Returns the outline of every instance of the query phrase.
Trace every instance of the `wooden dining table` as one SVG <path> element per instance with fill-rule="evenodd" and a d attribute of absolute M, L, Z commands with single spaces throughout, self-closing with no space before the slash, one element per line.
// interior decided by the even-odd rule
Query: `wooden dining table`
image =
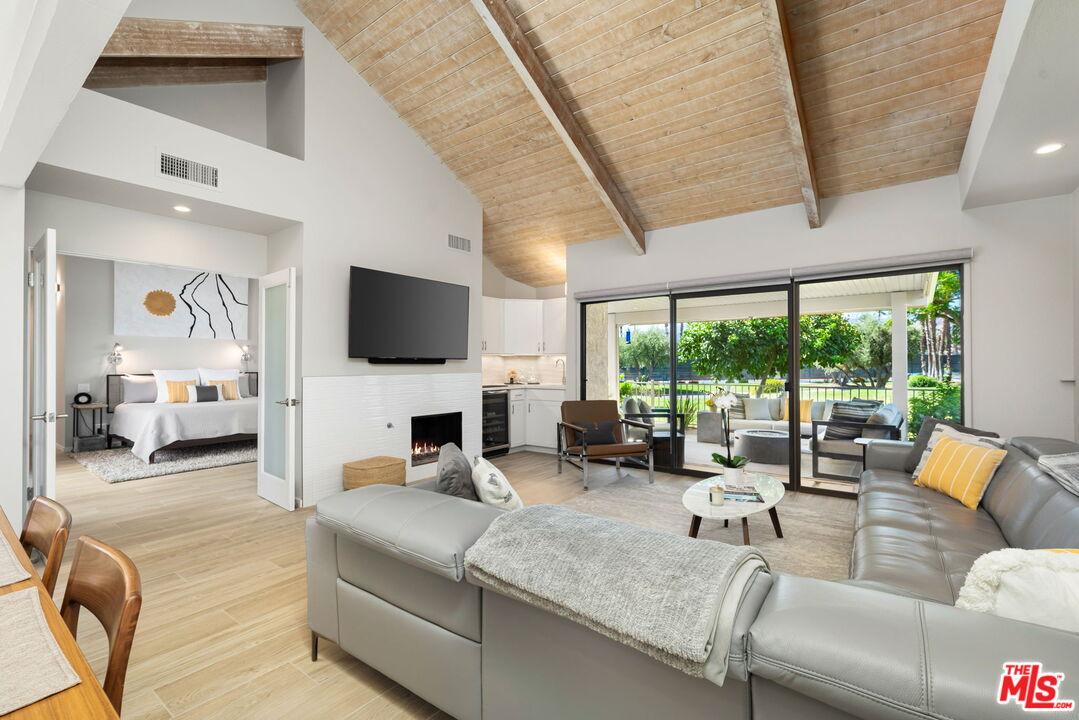
<path fill-rule="evenodd" d="M 0 509 L 0 533 L 13 550 L 16 557 L 31 574 L 31 578 L 9 585 L 0 587 L 0 596 L 33 587 L 37 589 L 40 597 L 40 603 L 49 627 L 59 647 L 81 680 L 78 684 L 0 717 L 4 720 L 39 720 L 50 719 L 79 720 L 118 719 L 117 715 L 71 633 L 64 622 L 56 605 L 48 593 L 2 509 Z"/>

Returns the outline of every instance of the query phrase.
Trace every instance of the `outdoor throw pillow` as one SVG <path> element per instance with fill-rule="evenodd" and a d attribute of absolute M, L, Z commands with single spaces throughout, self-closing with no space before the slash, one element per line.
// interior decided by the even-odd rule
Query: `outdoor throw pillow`
<path fill-rule="evenodd" d="M 917 465 L 912 473 L 912 478 L 917 479 L 922 472 L 938 442 L 942 437 L 946 437 L 973 445 L 994 448 L 1002 448 L 1002 443 L 999 438 L 982 435 L 967 434 L 945 424 L 938 424 L 931 433 L 925 449 Z"/>
<path fill-rule="evenodd" d="M 812 416 L 813 402 L 812 400 L 801 400 L 800 404 L 799 421 L 805 423 L 812 422 L 813 418 Z M 789 420 L 790 404 L 784 401 L 782 420 Z"/>
<path fill-rule="evenodd" d="M 1009 548 L 988 553 L 975 560 L 960 591 L 956 607 L 975 612 L 980 612 L 1056 628 L 1073 633 L 1079 632 L 1079 549 L 1031 550 Z"/>
<path fill-rule="evenodd" d="M 873 400 L 865 400 L 856 398 L 848 401 L 838 401 L 833 404 L 830 420 L 854 423 L 864 425 L 875 412 L 881 403 Z M 861 437 L 863 428 L 857 427 L 834 426 L 827 426 L 824 439 L 831 440 L 850 440 L 854 438 Z"/>
<path fill-rule="evenodd" d="M 768 421 L 773 420 L 770 407 L 771 398 L 744 398 L 742 402 L 745 412 L 745 419 L 750 420 L 763 420 Z"/>
<path fill-rule="evenodd" d="M 748 396 L 744 394 L 740 394 L 736 393 L 737 402 L 734 403 L 728 411 L 729 419 L 746 419 L 746 412 L 744 402 Z"/>
<path fill-rule="evenodd" d="M 939 425 L 945 425 L 965 434 L 973 436 L 999 438 L 998 434 L 993 432 L 974 429 L 949 421 L 928 416 L 923 419 L 921 427 L 908 456 L 904 469 L 908 474 L 913 474 L 927 452 L 928 443 L 934 429 Z"/>
<path fill-rule="evenodd" d="M 506 510 L 514 510 L 522 508 L 523 504 L 519 496 L 499 469 L 482 457 L 477 459 L 472 472 L 472 482 L 481 502 Z"/>
<path fill-rule="evenodd" d="M 616 444 L 615 429 L 615 421 L 601 421 L 603 422 L 584 423 L 578 425 L 585 429 L 584 437 L 589 445 Z M 575 445 L 582 445 L 581 433 L 575 433 Z"/>
<path fill-rule="evenodd" d="M 943 435 L 938 441 L 922 471 L 914 484 L 941 492 L 957 500 L 970 509 L 976 509 L 988 484 L 1006 455 L 1006 450 L 965 443 Z"/>
<path fill-rule="evenodd" d="M 472 468 L 467 458 L 458 446 L 453 443 L 447 443 L 440 448 L 439 456 L 436 469 L 436 491 L 443 494 L 451 495 L 474 501 L 479 501 L 472 480 Z"/>

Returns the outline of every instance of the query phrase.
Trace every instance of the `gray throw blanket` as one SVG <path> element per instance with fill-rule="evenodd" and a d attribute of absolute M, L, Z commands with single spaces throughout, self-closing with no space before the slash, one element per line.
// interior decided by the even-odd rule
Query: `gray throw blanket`
<path fill-rule="evenodd" d="M 1064 489 L 1079 497 L 1079 453 L 1065 453 L 1052 455 L 1043 455 L 1038 458 L 1039 466 L 1058 482 Z"/>
<path fill-rule="evenodd" d="M 599 518 L 557 506 L 532 506 L 498 517 L 465 555 L 465 566 L 476 579 L 503 594 L 577 622 L 695 677 L 704 677 L 721 685 L 726 674 L 734 617 L 751 579 L 767 563 L 754 548 L 732 546 Z"/>

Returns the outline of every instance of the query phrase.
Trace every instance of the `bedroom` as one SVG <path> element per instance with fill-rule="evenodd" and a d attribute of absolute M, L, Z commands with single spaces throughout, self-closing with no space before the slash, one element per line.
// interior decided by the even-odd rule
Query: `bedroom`
<path fill-rule="evenodd" d="M 61 255 L 57 258 L 60 292 L 57 305 L 58 350 L 57 354 L 58 404 L 71 410 L 59 430 L 65 450 L 78 462 L 110 483 L 254 460 L 257 431 L 257 373 L 253 371 L 258 325 L 258 294 L 256 281 L 215 272 Z"/>

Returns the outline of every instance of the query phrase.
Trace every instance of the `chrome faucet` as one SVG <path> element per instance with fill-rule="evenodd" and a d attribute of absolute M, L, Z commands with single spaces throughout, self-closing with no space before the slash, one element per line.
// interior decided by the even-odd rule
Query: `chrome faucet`
<path fill-rule="evenodd" d="M 565 360 L 562 358 L 557 358 L 555 361 L 555 365 L 556 369 L 560 363 L 562 368 L 562 373 L 561 384 L 564 385 L 566 384 L 566 375 Z"/>

